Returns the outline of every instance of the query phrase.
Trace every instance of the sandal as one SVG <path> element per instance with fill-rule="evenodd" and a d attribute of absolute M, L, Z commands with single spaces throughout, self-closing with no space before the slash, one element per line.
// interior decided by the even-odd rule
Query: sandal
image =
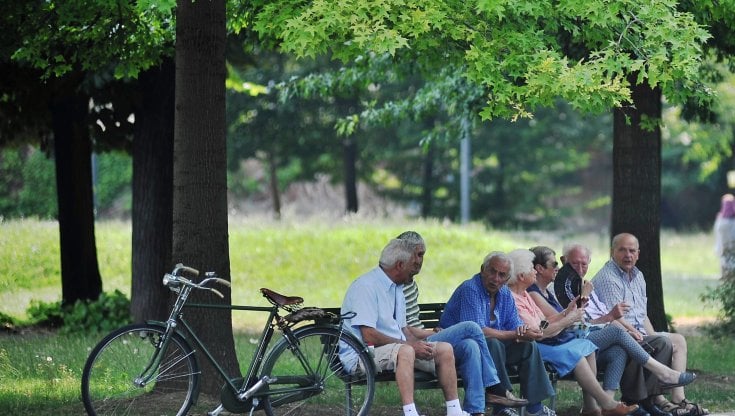
<path fill-rule="evenodd" d="M 708 409 L 702 407 L 698 404 L 689 401 L 684 398 L 678 405 L 680 409 L 684 409 L 689 416 L 701 416 L 708 415 L 709 413 Z"/>
<path fill-rule="evenodd" d="M 672 415 L 670 416 L 690 416 L 690 411 L 684 407 L 677 404 L 671 402 L 665 399 L 664 399 L 659 402 L 656 402 L 655 405 L 659 407 L 663 411 Z"/>

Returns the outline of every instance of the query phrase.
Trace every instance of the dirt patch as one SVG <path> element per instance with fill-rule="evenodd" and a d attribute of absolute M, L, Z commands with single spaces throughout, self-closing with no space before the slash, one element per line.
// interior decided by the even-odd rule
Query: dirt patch
<path fill-rule="evenodd" d="M 675 319 L 673 323 L 676 331 L 684 336 L 699 336 L 703 335 L 702 331 L 705 326 L 712 324 L 716 321 L 716 318 L 698 317 L 681 317 Z"/>

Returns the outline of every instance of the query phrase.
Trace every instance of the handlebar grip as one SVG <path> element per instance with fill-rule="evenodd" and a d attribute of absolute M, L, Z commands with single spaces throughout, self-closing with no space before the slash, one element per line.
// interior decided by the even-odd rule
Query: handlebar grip
<path fill-rule="evenodd" d="M 175 266 L 177 270 L 183 271 L 191 274 L 195 277 L 199 275 L 199 271 L 196 269 L 186 266 L 181 263 L 179 263 Z"/>
<path fill-rule="evenodd" d="M 219 278 L 215 278 L 215 282 L 216 282 L 225 286 L 230 287 L 231 287 L 231 282 L 228 281 L 224 279 Z"/>

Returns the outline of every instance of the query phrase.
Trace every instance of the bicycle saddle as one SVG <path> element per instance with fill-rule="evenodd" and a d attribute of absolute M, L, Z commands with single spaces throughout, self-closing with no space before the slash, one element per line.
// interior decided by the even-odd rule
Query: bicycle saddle
<path fill-rule="evenodd" d="M 260 290 L 264 297 L 265 297 L 271 302 L 276 305 L 281 306 L 295 305 L 303 303 L 303 298 L 294 296 L 285 296 L 266 288 L 261 288 Z"/>

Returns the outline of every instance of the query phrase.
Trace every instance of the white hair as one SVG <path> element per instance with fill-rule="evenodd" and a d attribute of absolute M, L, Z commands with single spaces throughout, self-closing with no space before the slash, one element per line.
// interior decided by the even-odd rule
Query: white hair
<path fill-rule="evenodd" d="M 533 252 L 527 249 L 517 249 L 507 253 L 513 265 L 513 273 L 508 280 L 508 284 L 514 284 L 518 276 L 522 274 L 531 272 L 533 269 L 533 260 L 535 256 Z"/>

